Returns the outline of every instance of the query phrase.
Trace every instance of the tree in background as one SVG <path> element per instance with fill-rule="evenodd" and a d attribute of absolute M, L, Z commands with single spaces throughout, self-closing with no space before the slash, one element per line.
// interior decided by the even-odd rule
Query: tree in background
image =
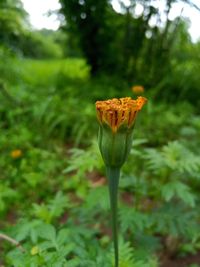
<path fill-rule="evenodd" d="M 123 58 L 121 66 L 123 66 L 122 72 L 129 81 L 134 81 L 140 83 L 142 83 L 148 87 L 158 85 L 159 83 L 163 83 L 163 79 L 167 77 L 171 71 L 171 64 L 173 52 L 176 47 L 176 43 L 180 41 L 180 36 L 184 31 L 187 36 L 187 41 L 191 42 L 187 27 L 182 27 L 181 25 L 185 24 L 181 15 L 182 10 L 175 20 L 171 20 L 169 15 L 174 3 L 178 0 L 170 0 L 162 1 L 163 8 L 158 9 L 155 5 L 156 1 L 148 0 L 143 1 L 139 0 L 130 0 L 129 5 L 125 5 L 123 1 L 119 1 L 121 5 L 121 10 L 123 18 L 123 22 L 121 26 L 122 49 L 117 53 L 122 55 Z M 178 1 L 180 2 L 185 3 L 199 10 L 199 8 L 191 1 L 187 0 Z M 136 8 L 139 4 L 143 11 L 142 11 L 140 15 L 136 14 Z"/>
<path fill-rule="evenodd" d="M 110 59 L 110 44 L 112 36 L 112 25 L 108 24 L 108 11 L 110 8 L 109 2 L 106 0 L 97 1 L 93 0 L 59 0 L 62 6 L 61 11 L 64 15 L 67 21 L 66 28 L 72 39 L 77 41 L 79 44 L 83 53 L 91 67 L 92 74 L 96 74 L 98 72 L 103 69 L 108 69 L 108 66 L 113 67 L 113 64 L 107 59 Z"/>
<path fill-rule="evenodd" d="M 68 33 L 70 37 L 69 42 L 78 44 L 91 67 L 92 75 L 104 71 L 119 75 L 132 82 L 142 83 L 146 86 L 155 86 L 162 84 L 167 75 L 171 72 L 171 59 L 176 42 L 180 39 L 179 37 L 180 24 L 182 23 L 181 12 L 175 20 L 170 20 L 169 15 L 173 5 L 178 0 L 169 0 L 163 1 L 164 7 L 162 11 L 155 7 L 155 1 L 149 0 L 142 1 L 140 0 L 130 0 L 129 5 L 125 5 L 123 1 L 119 1 L 121 5 L 121 11 L 119 14 L 113 9 L 109 0 L 96 1 L 94 0 L 60 0 L 61 6 L 61 11 L 64 15 L 66 20 L 66 25 L 65 29 Z M 199 9 L 191 0 L 179 0 L 182 2 Z M 143 7 L 143 12 L 138 16 L 135 11 L 138 4 Z M 155 22 L 153 26 L 151 22 L 152 18 Z"/>
<path fill-rule="evenodd" d="M 21 1 L 19 0 L 14 1 L 10 0 L 1 0 L 0 3 L 0 93 L 3 93 L 12 103 L 12 98 L 8 92 L 6 88 L 8 83 L 10 84 L 18 79 L 19 65 L 16 60 L 16 56 L 17 52 L 21 52 L 19 48 L 21 39 L 24 35 L 26 30 L 26 24 L 28 26 L 27 15 L 23 8 Z"/>
<path fill-rule="evenodd" d="M 24 36 L 25 33 L 28 26 L 27 14 L 23 8 L 23 6 L 20 0 L 14 0 L 16 1 L 8 0 L 1 0 L 0 3 L 0 41 L 1 45 L 5 45 L 13 50 L 17 49 L 19 45 L 21 37 Z"/>
<path fill-rule="evenodd" d="M 21 0 L 12 1 L 14 0 L 0 0 L 0 46 L 2 54 L 8 53 L 7 57 L 12 54 L 17 54 L 21 56 L 40 59 L 49 58 L 61 58 L 63 55 L 64 48 L 64 43 L 66 39 L 65 35 L 60 31 L 55 32 L 50 30 L 32 30 L 28 19 L 28 15 L 24 9 Z"/>

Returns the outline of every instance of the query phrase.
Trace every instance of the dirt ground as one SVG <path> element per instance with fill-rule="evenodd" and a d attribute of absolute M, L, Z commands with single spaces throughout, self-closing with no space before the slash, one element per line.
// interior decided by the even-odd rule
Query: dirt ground
<path fill-rule="evenodd" d="M 199 252 L 195 255 L 189 255 L 185 257 L 181 258 L 169 258 L 163 259 L 162 264 L 161 262 L 161 267 L 188 267 L 192 265 L 192 264 L 196 264 L 196 266 L 200 266 L 200 252 Z"/>

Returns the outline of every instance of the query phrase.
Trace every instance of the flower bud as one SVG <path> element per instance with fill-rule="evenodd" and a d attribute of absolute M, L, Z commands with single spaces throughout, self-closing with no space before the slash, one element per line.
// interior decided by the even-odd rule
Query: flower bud
<path fill-rule="evenodd" d="M 113 167 L 121 167 L 124 163 L 130 151 L 131 146 L 132 142 L 133 129 L 136 116 L 139 110 L 140 110 L 147 100 L 143 97 L 138 97 L 137 100 L 134 100 L 129 97 L 117 99 L 115 98 L 110 100 L 102 101 L 97 101 L 96 104 L 97 115 L 100 125 L 99 133 L 98 138 L 99 146 L 101 154 L 106 166 Z"/>

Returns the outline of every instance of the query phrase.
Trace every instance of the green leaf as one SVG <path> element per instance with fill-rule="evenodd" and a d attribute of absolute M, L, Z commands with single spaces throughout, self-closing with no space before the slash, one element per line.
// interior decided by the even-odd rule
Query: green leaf
<path fill-rule="evenodd" d="M 49 224 L 45 224 L 41 225 L 38 229 L 38 232 L 40 237 L 46 240 L 52 241 L 56 241 L 56 231 L 54 227 L 55 226 L 53 226 Z"/>
<path fill-rule="evenodd" d="M 56 238 L 58 244 L 61 245 L 65 244 L 68 238 L 69 234 L 69 229 L 62 229 L 58 232 L 57 236 L 57 240 Z"/>
<path fill-rule="evenodd" d="M 177 197 L 183 201 L 186 204 L 192 207 L 196 206 L 195 205 L 195 198 L 194 194 L 192 194 L 190 189 L 187 185 L 182 183 L 182 182 L 177 181 L 173 181 L 168 183 L 161 188 L 161 193 L 163 197 L 166 201 L 170 201 L 173 197 Z"/>

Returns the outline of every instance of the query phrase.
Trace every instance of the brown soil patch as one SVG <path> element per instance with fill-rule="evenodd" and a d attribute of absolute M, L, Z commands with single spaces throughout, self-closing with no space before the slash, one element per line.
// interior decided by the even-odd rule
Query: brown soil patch
<path fill-rule="evenodd" d="M 161 262 L 161 267 L 188 267 L 192 265 L 193 264 L 197 264 L 195 265 L 200 266 L 200 251 L 195 255 L 188 255 L 184 257 L 178 258 L 176 257 L 163 259 L 162 264 Z"/>

